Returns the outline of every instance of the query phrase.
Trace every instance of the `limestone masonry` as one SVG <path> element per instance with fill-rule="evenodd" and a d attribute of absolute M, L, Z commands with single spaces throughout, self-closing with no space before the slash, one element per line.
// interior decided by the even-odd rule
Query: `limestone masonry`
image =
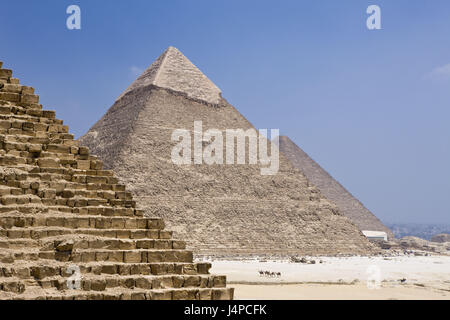
<path fill-rule="evenodd" d="M 253 127 L 237 110 L 221 97 L 219 89 L 176 49 L 171 47 L 156 60 L 118 99 L 102 118 L 79 140 L 104 161 L 106 167 L 113 170 L 122 182 L 127 185 L 140 207 L 145 210 L 145 215 L 163 217 L 176 237 L 187 240 L 188 246 L 199 254 L 228 255 L 301 254 L 315 255 L 326 254 L 365 254 L 373 252 L 374 248 L 353 223 L 340 213 L 336 206 L 326 199 L 283 155 L 280 159 L 280 168 L 278 174 L 271 176 L 261 176 L 260 165 L 176 165 L 171 160 L 171 152 L 176 143 L 171 140 L 172 132 L 177 129 L 193 130 L 194 121 L 202 121 L 204 130 L 248 129 Z"/>
<path fill-rule="evenodd" d="M 193 263 L 193 253 L 186 249 L 185 242 L 172 239 L 172 232 L 165 230 L 162 218 L 145 216 L 143 210 L 137 209 L 132 196 L 114 175 L 112 171 L 103 170 L 103 163 L 89 153 L 89 149 L 79 145 L 62 121 L 55 118 L 55 111 L 44 111 L 33 88 L 20 85 L 18 80 L 13 78 L 11 70 L 3 69 L 0 61 L 0 299 L 164 299 L 233 299 L 233 290 L 226 287 L 226 277 L 209 275 L 210 263 Z"/>
<path fill-rule="evenodd" d="M 327 172 L 311 158 L 306 153 L 287 137 L 279 137 L 279 144 L 280 150 L 293 164 L 297 168 L 304 173 L 311 183 L 317 187 L 327 198 L 337 205 L 341 212 L 357 225 L 360 230 L 377 231 L 382 231 L 387 233 L 390 240 L 395 238 L 391 230 L 387 227 L 358 200 Z"/>
<path fill-rule="evenodd" d="M 176 48 L 170 47 L 135 81 L 119 98 L 119 99 L 129 92 L 139 88 L 145 87 L 149 85 L 154 85 L 163 88 L 170 89 L 174 91 L 186 93 L 189 97 L 205 101 L 212 104 L 216 104 L 220 103 L 221 97 L 221 90 L 217 87 L 180 52 Z"/>

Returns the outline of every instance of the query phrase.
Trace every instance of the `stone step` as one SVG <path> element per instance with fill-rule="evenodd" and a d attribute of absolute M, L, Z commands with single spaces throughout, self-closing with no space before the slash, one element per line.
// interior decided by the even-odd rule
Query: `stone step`
<path fill-rule="evenodd" d="M 26 151 L 14 150 L 9 150 L 8 152 L 0 157 L 0 164 L 6 166 L 26 164 L 32 166 L 36 166 L 40 168 L 58 169 L 61 171 L 53 171 L 50 173 L 57 173 L 61 174 L 64 165 L 69 166 L 71 161 L 75 161 L 75 155 L 71 154 L 55 156 L 51 153 L 47 153 L 41 152 L 37 158 L 34 153 Z M 1 158 L 5 158 L 3 162 Z"/>
<path fill-rule="evenodd" d="M 61 251 L 42 251 L 36 248 L 23 248 L 19 249 L 3 249 L 0 253 L 0 262 L 5 264 L 10 263 L 16 263 L 20 261 L 54 260 L 64 262 L 70 262 L 75 264 L 79 263 L 98 262 L 141 263 L 158 263 L 163 262 L 168 263 L 183 262 L 188 263 L 193 261 L 193 256 L 191 251 L 185 250 L 176 250 L 172 249 L 160 250 L 147 250 L 143 249 L 129 250 L 97 250 L 91 249 L 85 250 L 79 249 L 72 252 L 70 251 L 65 252 Z"/>
<path fill-rule="evenodd" d="M 212 267 L 210 263 L 177 262 L 173 263 L 160 262 L 158 263 L 127 263 L 109 262 L 105 261 L 103 262 L 87 263 L 79 264 L 80 272 L 82 274 L 88 274 L 90 273 L 98 275 L 104 274 L 107 275 L 120 275 L 124 276 L 133 275 L 194 275 L 204 275 L 209 274 L 209 269 Z M 61 275 L 62 276 L 67 276 L 67 265 L 60 267 L 40 265 L 39 266 L 31 267 L 31 274 L 38 279 L 43 279 L 49 276 Z M 20 274 L 20 270 L 16 273 Z"/>
<path fill-rule="evenodd" d="M 186 246 L 185 242 L 180 240 L 166 239 L 122 239 L 100 238 L 98 236 L 78 235 L 74 235 L 70 236 L 66 235 L 67 236 L 61 236 L 53 237 L 40 242 L 40 247 L 44 250 L 71 251 L 86 250 L 139 250 L 143 249 L 168 250 L 174 249 L 175 250 L 185 250 Z"/>
<path fill-rule="evenodd" d="M 178 262 L 174 263 L 128 263 L 106 262 L 100 262 L 76 264 L 69 264 L 57 261 L 53 261 L 49 265 L 47 260 L 39 260 L 35 261 L 22 261 L 21 263 L 11 264 L 6 263 L 0 264 L 0 278 L 15 278 L 24 280 L 32 278 L 38 280 L 43 280 L 49 277 L 61 276 L 66 278 L 72 275 L 75 267 L 79 268 L 80 274 L 84 276 L 88 274 L 99 275 L 118 275 L 122 276 L 141 275 L 208 275 L 211 267 L 211 263 L 195 263 L 191 262 L 187 263 Z"/>
<path fill-rule="evenodd" d="M 132 198 L 131 193 L 122 191 L 95 191 L 84 189 L 76 190 L 66 189 L 60 190 L 48 187 L 50 183 L 31 181 L 16 181 L 16 183 L 8 182 L 8 185 L 0 185 L 0 204 L 11 208 L 23 206 L 38 206 L 42 204 L 53 209 L 54 211 L 69 212 L 75 212 L 71 209 L 78 208 L 77 213 L 83 211 L 87 213 L 88 211 L 97 212 L 96 208 L 110 208 L 109 215 L 113 215 L 114 209 L 129 209 L 130 212 L 136 212 L 134 201 L 130 200 Z"/>
<path fill-rule="evenodd" d="M 42 204 L 41 198 L 35 195 L 29 194 L 25 195 L 4 195 L 0 197 L 0 204 L 6 206 L 11 206 L 16 204 L 20 205 L 35 204 Z"/>
<path fill-rule="evenodd" d="M 0 83 L 7 84 L 20 84 L 20 80 L 16 78 L 10 77 L 11 78 L 4 79 L 0 78 Z"/>
<path fill-rule="evenodd" d="M 92 186 L 91 190 L 94 190 L 96 186 L 104 186 L 104 190 L 114 190 L 113 186 L 117 185 L 119 190 L 114 191 L 124 191 L 125 187 L 119 184 L 118 179 L 113 176 L 111 171 L 107 170 L 74 170 L 74 168 L 69 169 L 56 166 L 56 164 L 63 160 L 47 158 L 25 158 L 11 154 L 0 155 L 0 164 L 3 163 L 3 167 L 8 168 L 13 168 L 23 170 L 23 176 L 18 180 L 25 180 L 28 178 L 33 178 L 40 179 L 44 181 L 50 181 L 63 180 L 74 183 L 88 185 Z M 36 165 L 41 167 L 35 168 L 31 167 Z M 16 177 L 12 177 L 10 180 L 16 180 Z M 2 182 L 3 186 L 6 182 Z"/>
<path fill-rule="evenodd" d="M 85 175 L 91 173 L 95 176 L 104 171 L 111 172 L 107 170 L 103 170 L 103 162 L 96 157 L 88 154 L 81 154 L 81 147 L 76 146 L 74 141 L 70 140 L 64 140 L 65 145 L 60 145 L 58 149 L 54 147 L 43 144 L 21 143 L 6 141 L 0 141 L 0 151 L 2 151 L 2 156 L 7 156 L 11 157 L 22 158 L 21 160 L 17 159 L 18 162 L 31 164 L 42 168 L 65 169 L 77 169 L 80 171 L 67 170 L 63 170 L 63 174 L 78 175 Z M 110 179 L 115 179 L 109 173 Z"/>
<path fill-rule="evenodd" d="M 2 130 L 0 131 L 3 135 L 18 136 L 25 136 L 32 137 L 45 138 L 50 136 L 50 132 L 48 130 L 54 131 L 59 134 L 64 135 L 68 134 L 66 125 L 53 124 L 49 124 L 46 131 L 44 131 L 44 128 L 41 129 L 42 131 L 33 130 L 27 127 L 17 128 L 12 127 L 8 129 L 1 128 Z M 39 124 L 41 128 L 47 126 L 44 124 Z M 2 110 L 0 106 L 0 116 Z M 36 127 L 38 124 L 35 124 Z"/>
<path fill-rule="evenodd" d="M 19 157 L 21 156 L 11 155 L 0 155 L 0 165 L 5 167 L 12 166 L 23 165 L 27 165 L 27 158 Z"/>
<path fill-rule="evenodd" d="M 200 275 L 183 275 L 151 276 L 139 275 L 116 277 L 118 276 L 111 276 L 81 275 L 80 281 L 75 281 L 70 278 L 65 278 L 58 276 L 51 277 L 41 280 L 26 280 L 13 277 L 5 278 L 0 278 L 0 290 L 2 294 L 6 293 L 15 294 L 24 294 L 24 298 L 30 298 L 26 291 L 36 291 L 40 289 L 49 290 L 64 291 L 70 294 L 77 292 L 101 292 L 129 290 L 133 292 L 145 292 L 145 294 L 157 290 L 161 292 L 165 292 L 169 291 L 173 294 L 175 292 L 177 299 L 199 299 L 197 295 L 191 296 L 189 293 L 186 297 L 186 291 L 204 291 L 204 297 L 211 297 L 212 291 L 221 290 L 223 294 L 232 294 L 232 292 L 224 292 L 226 284 L 226 279 L 222 276 Z M 212 296 L 217 298 L 222 296 L 217 294 Z M 3 294 L 0 299 L 5 299 Z M 8 295 L 6 299 L 11 299 Z M 32 290 L 33 286 L 36 290 Z"/>
<path fill-rule="evenodd" d="M 42 174 L 42 177 L 46 177 L 57 178 L 58 176 L 67 181 L 102 184 L 118 184 L 117 179 L 113 177 L 113 172 L 109 170 L 102 170 L 103 163 L 91 156 L 87 157 L 88 160 L 76 160 L 82 156 L 75 154 L 68 154 L 57 157 L 53 157 L 50 153 L 45 152 L 35 153 L 26 151 L 12 150 L 6 151 L 0 148 L 0 165 L 7 168 L 19 168 L 31 174 Z M 33 150 L 33 146 L 27 146 Z M 86 170 L 90 167 L 93 170 Z"/>
<path fill-rule="evenodd" d="M 4 195 L 0 197 L 1 204 L 5 206 L 36 204 L 43 204 L 46 206 L 56 206 L 81 207 L 91 207 L 108 206 L 126 208 L 134 208 L 135 204 L 133 200 L 120 199 L 123 198 L 130 198 L 128 193 L 109 194 L 105 193 L 99 194 L 104 198 L 94 197 L 82 197 L 81 195 L 83 191 L 78 192 L 79 196 L 68 190 L 58 193 L 51 189 L 41 190 L 42 191 L 37 190 L 34 192 L 26 190 L 22 195 Z"/>
<path fill-rule="evenodd" d="M 33 167 L 30 165 L 26 166 L 4 166 L 11 168 L 19 169 L 23 170 L 25 174 L 21 180 L 32 179 L 39 179 L 45 181 L 66 180 L 63 182 L 75 185 L 93 186 L 90 190 L 97 188 L 101 190 L 106 190 L 125 191 L 125 185 L 119 185 L 117 179 L 113 179 L 113 172 L 110 170 L 82 170 L 75 168 L 60 167 L 56 168 Z M 120 189 L 113 189 L 114 186 L 120 186 Z M 92 162 L 92 160 L 83 160 L 82 162 Z M 98 179 L 90 178 L 86 177 L 98 177 Z M 9 156 L 14 157 L 14 155 L 10 155 Z"/>
<path fill-rule="evenodd" d="M 56 249 L 61 242 L 65 243 L 69 240 L 73 241 L 72 249 L 101 249 L 110 250 L 123 249 L 127 250 L 144 249 L 186 249 L 186 242 L 179 240 L 155 239 L 144 239 L 140 240 L 124 239 L 117 239 L 101 238 L 84 236 L 74 237 L 66 236 L 62 238 L 53 237 L 53 239 L 49 239 L 44 242 L 39 242 L 33 239 L 19 238 L 20 239 L 4 238 L 0 238 L 0 249 L 7 249 L 38 248 L 42 247 L 52 249 Z"/>
<path fill-rule="evenodd" d="M 22 188 L 18 188 L 6 185 L 0 185 L 0 197 L 12 195 L 24 195 L 23 190 Z"/>
<path fill-rule="evenodd" d="M 18 239 L 4 238 L 0 238 L 0 249 L 20 249 L 25 247 L 30 248 L 39 248 L 40 244 L 36 241 L 33 239 Z"/>
<path fill-rule="evenodd" d="M 24 291 L 25 293 L 26 285 L 25 281 L 19 279 L 11 278 L 4 279 L 0 278 L 0 291 L 1 291 L 14 294 L 22 294 Z"/>
<path fill-rule="evenodd" d="M 2 142 L 23 144 L 30 145 L 38 145 L 42 147 L 49 144 L 77 145 L 78 144 L 77 140 L 73 140 L 75 135 L 68 133 L 52 133 L 46 132 L 42 133 L 40 132 L 33 136 L 15 135 L 10 135 L 6 133 L 0 133 L 0 139 Z M 0 128 L 5 129 L 9 129 L 8 125 L 9 121 L 3 120 L 0 114 Z M 54 119 L 50 121 L 55 121 Z M 9 117 L 2 117 L 7 118 Z M 49 123 L 47 124 L 53 124 Z"/>
<path fill-rule="evenodd" d="M 2 249 L 0 252 L 0 263 L 3 264 L 12 264 L 16 263 L 21 260 L 26 261 L 36 261 L 40 259 L 39 254 L 39 249 L 37 248 L 31 248 L 25 249 L 21 248 L 23 249 Z"/>
<path fill-rule="evenodd" d="M 12 70 L 8 69 L 4 69 L 0 68 L 0 79 L 4 79 L 9 80 L 12 76 Z"/>
<path fill-rule="evenodd" d="M 177 262 L 183 262 L 188 263 L 193 261 L 193 255 L 191 251 L 187 250 L 176 250 L 172 249 L 158 250 L 155 249 L 151 250 L 142 249 L 130 250 L 95 250 L 91 249 L 85 250 L 80 249 L 73 252 L 54 252 L 56 251 L 39 252 L 39 258 L 46 259 L 54 259 L 65 262 L 70 261 L 74 263 L 99 262 L 103 262 L 108 261 L 113 262 L 136 263 Z M 19 259 L 17 256 L 15 260 Z"/>
<path fill-rule="evenodd" d="M 118 217 L 144 217 L 144 211 L 142 210 L 132 208 L 110 207 L 95 206 L 87 207 L 83 207 L 51 206 L 49 205 L 45 207 L 32 205 L 18 205 L 8 206 L 4 205 L 0 207 L 0 214 L 5 213 L 17 212 L 25 215 L 30 214 L 36 215 L 39 214 L 47 215 L 51 216 L 63 213 L 70 214 L 75 214 L 81 216 L 95 216 Z M 0 187 L 0 192 L 8 192 L 1 189 Z"/>
<path fill-rule="evenodd" d="M 50 174 L 44 174 L 22 173 L 22 177 L 11 177 L 13 178 L 5 177 L 0 183 L 0 187 L 4 186 L 8 188 L 25 189 L 21 192 L 9 193 L 13 195 L 15 194 L 19 195 L 24 193 L 27 194 L 31 193 L 28 189 L 34 190 L 35 195 L 40 188 L 41 191 L 54 190 L 54 196 L 66 190 L 74 192 L 85 191 L 89 191 L 91 195 L 93 192 L 97 192 L 97 197 L 104 198 L 112 198 L 111 194 L 114 194 L 114 198 L 128 201 L 130 198 L 130 193 L 126 191 L 125 186 L 118 184 L 97 184 L 72 182 L 70 177 L 64 180 L 62 176 L 56 177 Z M 44 198 L 50 198 L 50 195 L 43 195 Z M 6 191 L 1 195 L 9 195 Z M 67 196 L 70 194 L 66 193 L 60 196 Z"/>
<path fill-rule="evenodd" d="M 30 293 L 28 295 L 28 286 L 26 291 L 22 294 L 7 293 L 3 292 L 0 296 L 0 300 L 88 300 L 232 300 L 234 295 L 234 288 L 216 288 L 194 289 L 187 288 L 177 289 L 169 289 L 151 290 L 118 288 L 110 289 L 101 292 L 93 291 L 72 290 L 64 292 L 55 289 L 44 292 L 42 291 L 29 289 Z"/>
<path fill-rule="evenodd" d="M 23 158 L 28 164 L 44 168 L 51 168 L 58 169 L 66 167 L 70 165 L 76 165 L 77 147 L 66 146 L 70 152 L 62 153 L 49 152 L 45 150 L 45 146 L 41 144 L 41 149 L 37 149 L 36 145 L 21 144 L 17 143 L 4 142 L 0 144 L 0 149 L 6 152 L 3 156 L 8 156 L 12 157 Z M 72 149 L 74 150 L 72 154 Z"/>
<path fill-rule="evenodd" d="M 21 116 L 25 119 L 34 120 L 35 123 L 40 123 L 41 119 L 45 119 L 56 120 L 56 112 L 48 110 L 42 110 L 42 105 L 35 103 L 15 103 L 14 101 L 10 101 L 3 99 L 10 97 L 13 99 L 20 99 L 20 95 L 16 94 L 8 93 L 0 93 L 0 115 L 9 116 L 12 122 L 17 119 L 15 117 Z M 61 125 L 62 120 L 55 121 L 55 125 Z M 12 102 L 14 104 L 9 104 Z"/>
<path fill-rule="evenodd" d="M 83 176 L 83 175 L 70 175 L 68 174 L 64 175 L 65 168 L 38 170 L 43 172 L 37 172 L 30 166 L 25 165 L 21 167 L 14 167 L 15 170 L 21 170 L 20 172 L 14 175 L 6 176 L 0 181 L 0 185 L 19 188 L 28 188 L 28 185 L 24 186 L 21 183 L 28 182 L 38 182 L 44 189 L 51 188 L 57 189 L 58 192 L 62 192 L 65 189 L 85 190 L 94 191 L 107 191 L 126 192 L 126 189 L 124 185 L 113 183 L 116 180 L 109 180 L 111 177 L 111 171 L 100 171 L 96 172 L 90 171 L 85 171 L 88 173 L 95 173 L 100 174 L 99 178 L 107 179 L 107 183 L 99 183 L 87 182 L 87 179 L 78 179 Z M 6 168 L 13 170 L 13 167 L 5 166 L 3 167 Z M 81 180 L 85 182 L 71 181 L 73 180 Z M 0 172 L 0 178 L 3 176 Z M 86 177 L 90 175 L 84 175 Z"/>
<path fill-rule="evenodd" d="M 20 105 L 39 104 L 39 96 L 34 94 L 30 94 L 31 90 L 27 89 L 23 90 L 22 88 L 19 92 L 13 92 L 18 90 L 16 90 L 12 89 L 17 87 L 17 85 L 11 84 L 3 84 L 3 85 L 0 91 L 0 100 L 3 100 L 15 103 L 17 103 Z M 5 88 L 9 89 L 9 91 L 6 91 Z"/>
<path fill-rule="evenodd" d="M 118 184 L 118 179 L 114 177 L 111 170 L 83 170 L 75 168 L 57 167 L 39 167 L 35 166 L 38 160 L 42 162 L 47 160 L 44 158 L 37 158 L 29 159 L 18 156 L 15 154 L 2 154 L 0 157 L 18 158 L 16 162 L 21 162 L 25 164 L 21 166 L 19 165 L 4 165 L 5 168 L 11 168 L 11 170 L 20 170 L 24 171 L 19 180 L 26 180 L 27 178 L 38 179 L 45 181 L 65 180 L 68 183 L 90 185 L 93 190 L 95 186 L 101 190 L 111 190 L 111 186 L 120 186 L 120 191 L 125 191 L 125 186 Z M 99 162 L 90 156 L 90 160 L 75 160 L 78 162 L 89 162 L 91 165 Z M 6 180 L 13 180 L 19 177 L 13 177 Z"/>
<path fill-rule="evenodd" d="M 225 288 L 226 284 L 226 280 L 224 276 L 201 275 L 176 275 L 156 276 L 136 275 L 119 277 L 111 275 L 103 275 L 99 276 L 90 274 L 88 275 L 82 275 L 78 281 L 65 278 L 59 276 L 47 278 L 43 280 L 36 281 L 43 289 L 55 288 L 58 290 L 68 290 L 76 288 L 86 291 L 104 291 L 110 288 L 143 289 L 148 290 L 173 289 L 188 288 Z"/>
<path fill-rule="evenodd" d="M 28 195 L 33 195 L 43 199 L 51 199 L 50 196 L 60 205 L 67 205 L 68 199 L 76 198 L 76 201 L 91 201 L 90 206 L 94 206 L 91 204 L 97 200 L 100 202 L 97 206 L 103 205 L 109 203 L 109 200 L 123 200 L 127 201 L 132 199 L 132 195 L 130 192 L 116 191 L 101 191 L 82 189 L 70 189 L 66 188 L 59 190 L 50 187 L 51 183 L 42 183 L 35 181 L 22 181 L 16 184 L 17 187 L 4 186 L 0 185 L 0 196 L 5 198 L 5 202 L 7 202 L 7 198 L 11 198 L 11 204 L 16 203 L 13 198 Z M 10 205 L 6 203 L 2 203 L 4 205 Z M 72 207 L 76 205 L 68 205 Z"/>
<path fill-rule="evenodd" d="M 66 188 L 61 192 L 59 192 L 55 195 L 69 199 L 72 198 L 79 198 L 93 200 L 133 200 L 131 192 L 122 192 L 124 191 L 115 192 L 101 191 L 81 189 L 70 189 Z"/>
<path fill-rule="evenodd" d="M 144 230 L 142 229 L 130 229 L 126 230 L 120 229 L 89 229 L 81 228 L 77 229 L 54 227 L 36 227 L 32 228 L 15 228 L 11 230 L 0 229 L 0 236 L 5 238 L 14 239 L 43 239 L 65 235 L 88 235 L 97 236 L 114 239 L 172 239 L 172 232 L 167 230 L 155 229 Z"/>
<path fill-rule="evenodd" d="M 6 83 L 0 88 L 0 92 L 6 92 L 22 94 L 26 94 L 33 95 L 34 93 L 34 88 L 26 86 L 23 86 L 19 84 Z"/>
<path fill-rule="evenodd" d="M 53 140 L 61 139 L 62 137 L 66 137 L 66 139 L 73 139 L 74 135 L 69 133 L 62 134 L 57 132 L 50 132 L 54 129 L 49 130 L 50 126 L 59 125 L 64 125 L 63 120 L 57 119 L 52 117 L 46 118 L 38 116 L 44 112 L 41 105 L 37 105 L 33 108 L 21 109 L 23 110 L 17 114 L 0 114 L 0 123 L 1 135 L 11 142 L 28 142 L 37 139 L 51 139 L 55 133 L 59 135 Z M 32 125 L 25 125 L 26 128 L 32 126 L 35 131 L 35 135 L 33 136 L 14 135 L 8 134 L 8 130 L 12 128 L 20 129 L 24 127 L 23 123 L 29 123 Z M 15 111 L 21 107 L 9 106 Z"/>
<path fill-rule="evenodd" d="M 55 142 L 62 138 L 69 140 L 73 140 L 74 136 L 66 131 L 66 126 L 62 124 L 61 120 L 50 118 L 42 118 L 33 115 L 37 114 L 41 114 L 45 111 L 38 109 L 27 109 L 27 114 L 21 115 L 9 116 L 4 114 L 0 114 L 0 127 L 2 130 L 2 134 L 7 142 L 27 142 L 26 137 L 30 137 L 27 139 L 33 141 L 33 138 L 48 139 Z M 19 133 L 18 135 L 12 134 L 10 132 Z M 22 133 L 26 131 L 26 135 Z M 55 134 L 59 134 L 56 137 Z"/>
<path fill-rule="evenodd" d="M 39 227 L 56 227 L 76 229 L 87 229 L 91 228 L 98 229 L 140 229 L 142 230 L 157 229 L 161 230 L 165 228 L 162 218 L 118 217 L 88 216 L 79 216 L 55 214 L 56 215 L 21 215 L 17 214 L 1 213 L 0 216 L 0 228 L 6 229 L 10 229 L 14 227 L 20 228 Z"/>

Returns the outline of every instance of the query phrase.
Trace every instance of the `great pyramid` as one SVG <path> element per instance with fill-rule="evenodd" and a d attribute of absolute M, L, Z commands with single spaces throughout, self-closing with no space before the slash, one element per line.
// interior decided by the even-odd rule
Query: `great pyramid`
<path fill-rule="evenodd" d="M 137 202 L 148 215 L 162 217 L 178 237 L 184 238 L 197 255 L 204 255 L 327 254 L 360 254 L 373 252 L 373 247 L 356 227 L 313 187 L 304 176 L 282 155 L 277 175 L 261 175 L 261 164 L 212 164 L 176 165 L 171 159 L 172 150 L 176 144 L 172 139 L 173 130 L 184 129 L 193 132 L 195 121 L 202 121 L 203 130 L 216 129 L 222 132 L 228 129 L 249 129 L 254 128 L 240 113 L 221 96 L 221 91 L 176 48 L 169 47 L 116 101 L 103 117 L 80 139 L 81 143 L 90 147 L 93 153 L 103 160 L 107 168 L 113 170 L 124 184 L 129 187 Z M 208 147 L 208 142 L 203 142 L 204 147 Z"/>
<path fill-rule="evenodd" d="M 316 162 L 305 152 L 286 136 L 281 136 L 279 139 L 279 149 L 293 164 L 298 169 L 305 174 L 308 180 L 321 191 L 322 194 L 338 206 L 341 212 L 351 220 L 360 230 L 377 231 L 386 232 L 390 240 L 395 238 L 391 230 L 387 227 L 371 212 L 357 199 Z"/>
<path fill-rule="evenodd" d="M 79 146 L 62 121 L 55 118 L 55 111 L 44 111 L 33 88 L 20 85 L 18 80 L 13 78 L 11 70 L 3 69 L 0 63 L 0 299 L 73 299 L 106 300 L 129 299 L 149 300 L 172 299 L 232 299 L 234 290 L 226 287 L 226 277 L 209 275 L 210 263 L 193 263 L 193 253 L 186 248 L 185 242 L 172 239 L 172 232 L 165 230 L 163 219 L 144 216 L 143 210 L 136 209 L 132 196 L 118 180 L 111 171 L 103 170 L 103 163 L 90 154 L 87 147 Z"/>

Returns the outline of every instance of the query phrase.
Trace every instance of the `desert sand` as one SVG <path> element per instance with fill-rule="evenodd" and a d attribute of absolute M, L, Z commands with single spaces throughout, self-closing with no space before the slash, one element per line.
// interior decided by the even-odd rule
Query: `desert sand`
<path fill-rule="evenodd" d="M 250 300 L 254 299 L 271 300 L 281 299 L 285 300 L 334 299 L 398 299 L 402 300 L 409 299 L 450 299 L 450 256 L 430 256 L 426 257 L 404 256 L 397 257 L 347 257 L 343 258 L 329 257 L 316 257 L 307 259 L 315 260 L 316 264 L 292 263 L 286 260 L 262 262 L 256 259 L 240 261 L 214 261 L 212 273 L 225 274 L 231 287 L 235 288 L 235 298 L 239 300 Z M 281 272 L 281 277 L 274 277 L 260 276 L 259 271 Z"/>
<path fill-rule="evenodd" d="M 330 284 L 322 285 L 318 284 L 284 285 L 248 285 L 230 284 L 229 287 L 235 288 L 235 299 L 238 300 L 450 300 L 450 293 L 432 289 L 409 286 L 410 285 L 391 287 L 383 287 L 378 290 L 373 290 L 369 289 L 364 285 L 334 285 Z"/>

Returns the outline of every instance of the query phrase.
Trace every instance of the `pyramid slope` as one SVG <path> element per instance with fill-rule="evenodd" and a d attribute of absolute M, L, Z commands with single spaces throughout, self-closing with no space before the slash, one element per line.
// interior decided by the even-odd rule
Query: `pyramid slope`
<path fill-rule="evenodd" d="M 213 83 L 188 59 L 177 49 L 173 47 L 169 47 L 129 88 L 119 97 L 119 99 L 129 92 L 136 89 L 152 85 L 184 93 L 191 98 L 200 100 L 212 104 L 221 104 L 221 90 Z"/>
<path fill-rule="evenodd" d="M 304 173 L 311 183 L 317 187 L 328 199 L 335 203 L 344 215 L 345 215 L 362 230 L 382 231 L 387 233 L 389 238 L 394 239 L 392 231 L 388 228 L 371 212 L 315 161 L 291 140 L 285 136 L 279 137 L 279 147 L 281 152 L 292 162 L 295 167 Z"/>
<path fill-rule="evenodd" d="M 144 211 L 137 209 L 132 196 L 114 175 L 112 171 L 103 170 L 103 163 L 95 157 L 91 156 L 87 147 L 80 146 L 63 122 L 55 117 L 55 112 L 43 110 L 33 88 L 20 85 L 18 80 L 13 78 L 11 70 L 3 69 L 0 61 L 0 300 L 13 299 L 26 299 L 71 300 L 75 299 L 104 300 L 135 299 L 143 300 L 178 299 L 233 299 L 233 289 L 226 288 L 226 279 L 222 276 L 209 275 L 210 263 L 193 263 L 193 253 L 186 249 L 186 242 L 172 238 L 172 232 L 166 230 L 163 220 L 144 216 Z"/>
<path fill-rule="evenodd" d="M 272 176 L 261 176 L 259 165 L 194 165 L 178 166 L 171 162 L 171 151 L 175 143 L 170 140 L 174 129 L 193 130 L 194 121 L 203 121 L 203 131 L 214 127 L 220 130 L 241 128 L 245 130 L 253 126 L 233 107 L 225 102 L 218 108 L 170 90 L 153 85 L 129 91 L 115 103 L 100 121 L 96 123 L 80 141 L 91 148 L 92 152 L 104 160 L 106 166 L 114 171 L 121 181 L 127 183 L 137 202 L 149 215 L 162 217 L 177 237 L 183 238 L 196 253 L 219 255 L 312 254 L 371 253 L 374 249 L 361 232 L 312 186 L 305 177 L 281 155 L 279 174 Z M 127 125 L 132 130 L 120 132 L 118 110 L 125 114 L 136 110 L 132 123 Z M 119 132 L 120 137 L 111 138 L 111 132 Z M 114 140 L 125 142 L 119 146 Z"/>

